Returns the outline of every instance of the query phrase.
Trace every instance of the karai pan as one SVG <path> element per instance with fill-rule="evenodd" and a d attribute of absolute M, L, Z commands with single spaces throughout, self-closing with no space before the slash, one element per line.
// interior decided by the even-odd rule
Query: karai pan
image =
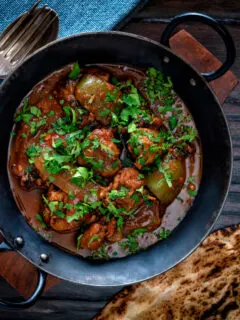
<path fill-rule="evenodd" d="M 12 308 L 26 307 L 32 304 L 43 289 L 46 273 L 76 283 L 97 286 L 124 285 L 141 281 L 163 272 L 177 264 L 195 249 L 208 233 L 219 215 L 228 191 L 232 167 L 232 150 L 229 130 L 219 102 L 207 83 L 223 75 L 234 62 L 235 48 L 231 37 L 225 28 L 210 17 L 194 13 L 188 13 L 174 18 L 163 33 L 161 44 L 142 37 L 120 32 L 86 33 L 55 41 L 33 54 L 4 81 L 0 89 L 1 111 L 1 140 L 0 227 L 6 241 L 1 250 L 7 250 L 7 244 L 39 268 L 39 284 L 33 296 L 20 304 L 0 301 L 0 305 Z M 208 74 L 200 74 L 168 48 L 170 37 L 178 24 L 192 20 L 208 24 L 220 34 L 227 48 L 227 59 L 219 69 Z"/>

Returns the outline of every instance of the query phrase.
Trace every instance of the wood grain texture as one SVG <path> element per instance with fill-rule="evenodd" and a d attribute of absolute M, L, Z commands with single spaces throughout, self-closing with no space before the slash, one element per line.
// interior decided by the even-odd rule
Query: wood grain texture
<path fill-rule="evenodd" d="M 105 304 L 108 300 L 122 288 L 95 288 L 80 286 L 63 281 L 49 289 L 37 303 L 29 310 L 17 312 L 5 311 L 1 312 L 0 319 L 49 320 L 69 319 L 74 320 L 90 320 Z M 240 0 L 203 0 L 199 1 L 193 0 L 150 0 L 148 5 L 134 18 L 125 26 L 124 31 L 143 35 L 158 41 L 160 40 L 161 33 L 169 19 L 175 15 L 183 12 L 192 11 L 197 11 L 210 14 L 227 24 L 228 28 L 234 39 L 238 53 L 240 49 Z M 223 108 L 228 120 L 230 126 L 233 144 L 234 156 L 234 161 L 233 176 L 229 194 L 220 218 L 214 227 L 215 230 L 228 225 L 240 223 L 240 85 L 238 85 L 224 103 Z M 221 60 L 223 60 L 225 55 L 225 48 L 217 35 L 209 28 L 202 25 L 181 26 L 195 37 L 209 50 Z M 6 280 L 0 278 L 0 296 L 11 297 L 18 296 L 14 289 L 8 284 Z M 232 69 L 233 73 L 240 79 L 240 55 L 237 53 L 237 59 Z"/>
<path fill-rule="evenodd" d="M 37 284 L 37 272 L 35 267 L 25 259 L 20 256 L 17 252 L 5 252 L 0 255 L 0 275 L 6 279 L 11 285 L 13 287 L 19 292 L 19 294 L 25 298 L 28 298 L 34 290 Z M 48 275 L 47 279 L 47 283 L 44 290 L 46 291 L 53 286 L 60 282 L 60 280 L 52 276 Z"/>
<path fill-rule="evenodd" d="M 216 57 L 197 41 L 194 37 L 184 30 L 181 30 L 173 36 L 170 40 L 170 46 L 172 50 L 183 58 L 200 72 L 207 73 L 218 69 L 222 64 Z M 228 71 L 221 77 L 209 83 L 213 90 L 218 98 L 221 104 L 222 104 L 229 95 L 234 87 L 237 85 L 238 81 L 235 75 L 230 71 Z"/>
<path fill-rule="evenodd" d="M 237 0 L 200 0 L 183 0 L 185 1 L 177 0 L 151 0 L 138 14 L 135 18 L 136 20 L 146 18 L 168 19 L 180 13 L 193 11 L 208 14 L 213 16 L 213 17 L 221 19 L 225 21 L 230 21 L 234 19 L 239 22 L 240 2 Z"/>

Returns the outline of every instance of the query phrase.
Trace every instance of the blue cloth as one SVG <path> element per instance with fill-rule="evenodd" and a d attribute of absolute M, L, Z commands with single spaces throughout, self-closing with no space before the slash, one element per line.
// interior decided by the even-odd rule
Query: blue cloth
<path fill-rule="evenodd" d="M 62 37 L 81 32 L 110 30 L 126 17 L 130 11 L 136 7 L 142 0 L 43 0 L 42 4 L 48 3 L 46 4 L 53 9 L 59 14 L 60 24 L 60 32 L 59 36 Z M 0 0 L 0 34 L 6 26 L 21 14 L 29 9 L 33 4 L 35 0 Z"/>

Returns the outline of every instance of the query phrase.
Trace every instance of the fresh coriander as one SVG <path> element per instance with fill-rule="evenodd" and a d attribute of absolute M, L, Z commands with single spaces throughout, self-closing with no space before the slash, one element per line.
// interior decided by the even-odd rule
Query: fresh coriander
<path fill-rule="evenodd" d="M 43 219 L 43 218 L 40 214 L 36 214 L 36 218 L 40 223 L 43 229 L 44 227 L 44 229 L 47 228 L 47 226 Z"/>
<path fill-rule="evenodd" d="M 73 80 L 77 79 L 77 78 L 79 75 L 81 71 L 81 70 L 77 61 L 76 61 L 73 66 L 71 71 L 68 76 L 70 79 L 75 79 Z"/>

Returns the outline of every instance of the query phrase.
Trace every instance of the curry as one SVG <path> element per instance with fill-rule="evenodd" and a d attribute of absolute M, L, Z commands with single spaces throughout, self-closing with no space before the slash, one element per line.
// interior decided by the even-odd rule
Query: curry
<path fill-rule="evenodd" d="M 138 70 L 125 66 L 107 65 L 81 66 L 76 62 L 52 74 L 35 86 L 23 101 L 16 111 L 9 151 L 9 176 L 15 199 L 22 213 L 32 227 L 48 240 L 66 250 L 79 255 L 100 259 L 118 258 L 135 253 L 167 237 L 183 218 L 192 204 L 200 184 L 202 156 L 200 139 L 193 119 L 188 109 L 174 91 L 171 79 L 155 69 Z"/>

